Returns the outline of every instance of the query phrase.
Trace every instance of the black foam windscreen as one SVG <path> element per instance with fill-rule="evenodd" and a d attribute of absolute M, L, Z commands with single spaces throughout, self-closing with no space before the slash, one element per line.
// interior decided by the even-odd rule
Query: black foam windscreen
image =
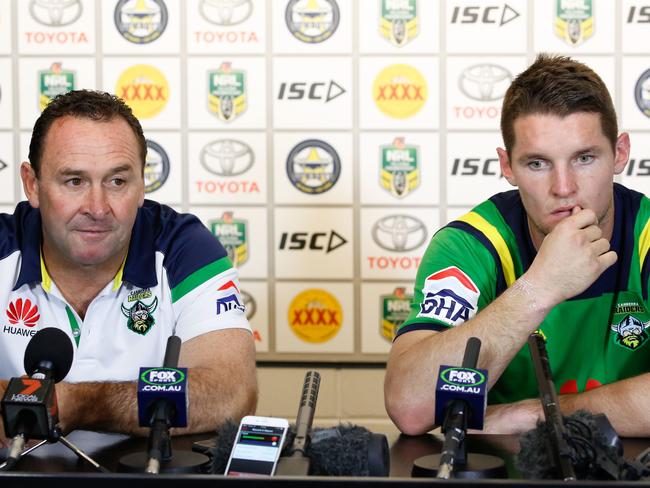
<path fill-rule="evenodd" d="M 51 327 L 47 327 L 37 332 L 31 339 L 26 348 L 24 358 L 24 365 L 26 373 L 30 376 L 39 369 L 39 364 L 43 361 L 47 361 L 51 362 L 52 379 L 57 383 L 66 377 L 71 367 L 74 355 L 72 343 L 66 333 L 59 329 Z"/>
<path fill-rule="evenodd" d="M 579 410 L 563 419 L 567 436 L 570 458 L 576 474 L 577 479 L 607 480 L 616 479 L 630 479 L 623 476 L 626 466 L 626 461 L 622 456 L 622 448 L 615 432 L 603 414 L 594 415 L 584 410 Z M 548 448 L 550 440 L 546 422 L 539 421 L 536 428 L 523 434 L 520 438 L 521 449 L 515 460 L 515 465 L 525 479 L 557 479 L 557 468 Z"/>
<path fill-rule="evenodd" d="M 311 442 L 305 454 L 311 459 L 309 475 L 332 476 L 389 476 L 389 449 L 386 436 L 371 432 L 363 427 L 351 425 L 341 425 L 331 428 L 317 428 L 313 430 Z M 216 474 L 223 474 L 237 434 L 238 425 L 229 419 L 217 429 L 216 447 L 211 450 L 213 461 L 212 472 Z M 290 455 L 289 448 L 292 444 L 296 429 L 292 428 L 287 434 L 283 448 L 282 456 Z"/>

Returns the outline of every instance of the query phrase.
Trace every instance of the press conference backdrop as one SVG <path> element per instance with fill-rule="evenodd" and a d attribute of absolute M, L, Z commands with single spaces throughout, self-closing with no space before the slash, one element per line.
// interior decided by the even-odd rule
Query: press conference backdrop
<path fill-rule="evenodd" d="M 24 196 L 18 180 L 19 162 L 26 159 L 31 126 L 42 109 L 55 94 L 78 88 L 103 89 L 123 97 L 143 124 L 149 148 L 145 172 L 147 197 L 196 214 L 221 240 L 241 274 L 241 286 L 261 359 L 284 360 L 382 361 L 386 357 L 394 331 L 407 313 L 417 266 L 432 234 L 442 225 L 495 192 L 510 189 L 499 170 L 495 149 L 501 142 L 498 127 L 502 97 L 511 80 L 542 51 L 568 54 L 589 64 L 603 77 L 614 98 L 622 129 L 632 133 L 632 158 L 620 181 L 645 193 L 650 189 L 650 0 L 505 0 L 163 0 L 0 0 L 0 206 L 7 211 Z"/>

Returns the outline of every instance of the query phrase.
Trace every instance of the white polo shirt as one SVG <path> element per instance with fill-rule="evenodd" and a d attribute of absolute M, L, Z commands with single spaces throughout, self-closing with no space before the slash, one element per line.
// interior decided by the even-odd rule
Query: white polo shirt
<path fill-rule="evenodd" d="M 146 200 L 144 206 L 138 211 L 126 261 L 112 282 L 107 285 L 90 304 L 83 321 L 66 301 L 49 276 L 40 258 L 41 236 L 40 212 L 25 202 L 19 203 L 13 215 L 0 214 L 0 306 L 4 307 L 0 312 L 0 380 L 25 374 L 23 363 L 25 349 L 32 336 L 41 328 L 56 327 L 67 333 L 73 343 L 74 357 L 72 367 L 65 380 L 70 382 L 136 380 L 140 366 L 161 366 L 168 337 L 175 333 L 184 341 L 214 330 L 230 328 L 250 329 L 239 290 L 238 274 L 218 240 L 193 215 L 177 213 L 167 206 Z"/>

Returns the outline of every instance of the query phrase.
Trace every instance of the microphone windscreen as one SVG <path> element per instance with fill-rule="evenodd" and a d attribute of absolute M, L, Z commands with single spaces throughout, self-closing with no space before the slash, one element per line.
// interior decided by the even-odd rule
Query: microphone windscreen
<path fill-rule="evenodd" d="M 622 451 L 616 433 L 605 416 L 601 414 L 595 415 L 583 410 L 579 410 L 563 418 L 566 432 L 570 458 L 578 479 L 606 480 L 619 479 L 626 461 L 622 456 Z M 536 428 L 524 434 L 520 438 L 521 449 L 515 460 L 515 466 L 526 479 L 557 479 L 558 473 L 555 461 L 551 456 L 549 449 L 551 439 L 546 421 L 539 421 Z"/>
<path fill-rule="evenodd" d="M 327 428 L 313 429 L 311 442 L 306 454 L 310 459 L 310 475 L 339 476 L 389 476 L 389 451 L 387 439 L 384 435 L 373 433 L 363 427 L 351 425 L 340 425 L 333 428 Z M 235 440 L 238 428 L 237 424 L 231 420 L 227 420 L 218 429 L 215 443 L 216 447 L 211 449 L 212 461 L 212 473 L 223 474 Z M 291 455 L 291 448 L 295 434 L 295 426 L 292 426 L 286 436 L 281 456 Z"/>
<path fill-rule="evenodd" d="M 26 348 L 24 358 L 24 365 L 27 375 L 30 376 L 37 370 L 41 361 L 50 361 L 52 364 L 52 378 L 56 383 L 65 378 L 71 367 L 74 355 L 72 343 L 66 333 L 59 329 L 50 327 L 39 330 L 31 339 Z"/>

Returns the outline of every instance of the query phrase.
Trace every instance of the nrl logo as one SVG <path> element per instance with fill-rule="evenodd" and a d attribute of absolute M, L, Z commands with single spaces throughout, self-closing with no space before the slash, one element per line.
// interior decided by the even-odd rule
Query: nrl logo
<path fill-rule="evenodd" d="M 631 350 L 635 350 L 644 345 L 648 338 L 648 334 L 645 330 L 650 323 L 644 323 L 635 317 L 628 314 L 617 324 L 612 324 L 611 329 L 616 333 L 615 342 L 619 345 Z"/>
<path fill-rule="evenodd" d="M 145 336 L 155 323 L 155 319 L 153 317 L 153 313 L 157 307 L 158 303 L 157 297 L 148 305 L 138 299 L 135 304 L 129 309 L 122 304 L 121 309 L 122 313 L 128 318 L 127 327 L 132 331 Z"/>
<path fill-rule="evenodd" d="M 419 30 L 417 10 L 417 0 L 381 0 L 380 7 L 380 35 L 397 47 L 401 47 L 417 36 Z"/>

